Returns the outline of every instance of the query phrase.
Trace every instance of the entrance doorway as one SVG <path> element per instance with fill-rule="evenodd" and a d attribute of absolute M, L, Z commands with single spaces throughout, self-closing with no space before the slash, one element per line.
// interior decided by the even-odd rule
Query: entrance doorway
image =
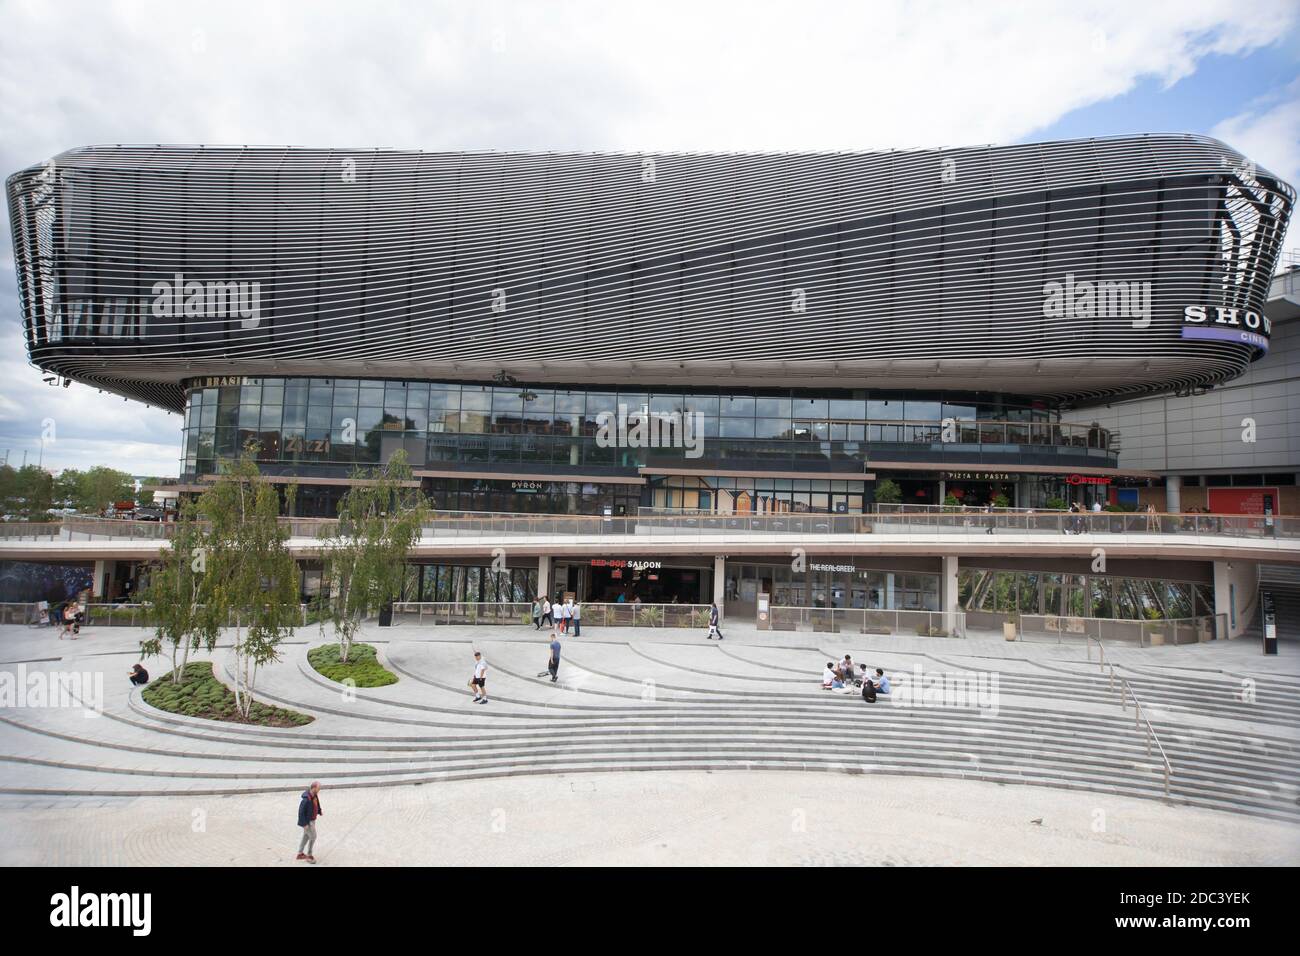
<path fill-rule="evenodd" d="M 704 598 L 711 573 L 704 569 L 692 568 L 632 566 L 637 562 L 617 566 L 619 562 L 609 562 L 602 566 L 586 567 L 588 583 L 584 600 L 597 603 L 627 603 L 639 598 L 643 604 L 692 604 L 709 603 Z"/>

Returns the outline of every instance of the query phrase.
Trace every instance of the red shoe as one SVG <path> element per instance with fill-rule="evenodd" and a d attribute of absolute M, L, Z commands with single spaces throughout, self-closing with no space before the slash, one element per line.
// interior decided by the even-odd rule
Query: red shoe
<path fill-rule="evenodd" d="M 307 858 L 306 854 L 299 852 L 296 857 L 296 861 L 306 860 Z"/>

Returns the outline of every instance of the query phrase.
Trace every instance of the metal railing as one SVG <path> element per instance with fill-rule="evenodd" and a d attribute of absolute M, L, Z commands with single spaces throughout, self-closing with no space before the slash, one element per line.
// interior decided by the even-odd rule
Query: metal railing
<path fill-rule="evenodd" d="M 585 536 L 624 538 L 707 536 L 720 534 L 817 535 L 918 535 L 1003 533 L 1047 536 L 1067 534 L 1160 536 L 1164 538 L 1205 536 L 1300 541 L 1300 518 L 1256 515 L 1155 514 L 1115 512 L 1072 514 L 1059 512 L 950 510 L 941 512 L 844 514 L 806 513 L 762 514 L 670 513 L 615 516 L 465 512 L 437 512 L 425 519 L 424 538 L 456 537 Z M 176 524 L 112 519 L 78 518 L 59 523 L 0 522 L 0 544 L 19 541 L 158 540 L 172 536 Z M 285 518 L 292 538 L 315 539 L 334 519 Z"/>
<path fill-rule="evenodd" d="M 81 627 L 152 627 L 153 623 L 150 605 L 135 603 L 90 603 L 85 606 Z M 38 611 L 35 602 L 0 603 L 0 624 L 35 624 Z M 301 604 L 303 626 L 313 623 L 311 605 Z M 44 625 L 53 629 L 62 627 L 62 620 L 56 617 L 55 622 Z M 62 606 L 57 604 L 51 607 L 50 614 L 58 611 Z M 233 612 L 226 626 L 233 626 L 235 616 Z"/>
<path fill-rule="evenodd" d="M 1146 753 L 1149 759 L 1152 755 L 1153 741 L 1163 763 L 1165 796 L 1170 797 L 1170 779 L 1173 774 L 1172 766 L 1152 725 L 1144 712 L 1140 703 L 1128 682 L 1125 678 L 1119 677 L 1122 708 L 1127 712 L 1127 702 L 1130 698 L 1134 706 L 1135 716 L 1135 730 L 1145 731 Z"/>
<path fill-rule="evenodd" d="M 1134 643 L 1141 647 L 1207 642 L 1217 636 L 1215 615 L 1207 615 L 1181 618 L 1147 619 L 1103 618 L 1065 615 L 1041 615 L 1020 613 L 1018 639 L 1045 641 L 1061 644 L 1073 639 L 1100 643 L 1101 639 Z M 1003 624 L 1013 619 L 1011 613 L 969 610 L 964 612 L 968 630 L 1000 632 Z"/>
<path fill-rule="evenodd" d="M 393 607 L 394 623 L 412 623 L 423 625 L 532 625 L 532 602 L 515 603 L 471 602 L 396 602 Z M 582 602 L 580 622 L 585 627 L 664 627 L 704 628 L 708 626 L 710 606 L 689 604 L 599 603 Z"/>
<path fill-rule="evenodd" d="M 966 624 L 964 613 L 922 610 L 841 608 L 815 608 L 791 606 L 770 606 L 766 620 L 758 620 L 758 628 L 776 631 L 794 631 L 809 630 L 814 632 L 892 635 L 906 633 L 919 636 L 964 637 Z"/>

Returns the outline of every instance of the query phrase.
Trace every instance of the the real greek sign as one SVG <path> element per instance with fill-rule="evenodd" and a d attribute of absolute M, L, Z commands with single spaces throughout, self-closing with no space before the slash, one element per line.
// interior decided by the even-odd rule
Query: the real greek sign
<path fill-rule="evenodd" d="M 1185 307 L 1181 337 L 1185 339 L 1227 341 L 1249 345 L 1268 351 L 1271 322 L 1267 317 L 1255 311 L 1235 308 L 1194 305 Z"/>

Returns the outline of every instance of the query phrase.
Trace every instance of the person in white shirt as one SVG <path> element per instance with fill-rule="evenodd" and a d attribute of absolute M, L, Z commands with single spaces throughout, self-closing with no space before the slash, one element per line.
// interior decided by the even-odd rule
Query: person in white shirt
<path fill-rule="evenodd" d="M 553 626 L 552 606 L 548 598 L 543 597 L 542 602 L 542 621 L 549 627 Z"/>
<path fill-rule="evenodd" d="M 474 652 L 474 658 L 475 662 L 473 674 L 469 684 L 474 693 L 473 703 L 486 703 L 488 699 L 485 686 L 486 680 L 487 666 L 480 652 Z"/>
<path fill-rule="evenodd" d="M 576 637 L 580 636 L 580 603 L 574 600 L 570 603 L 572 630 L 572 636 Z"/>
<path fill-rule="evenodd" d="M 572 619 L 573 607 L 571 599 L 566 599 L 564 604 L 561 607 L 561 633 L 567 633 L 570 623 Z"/>
<path fill-rule="evenodd" d="M 1095 500 L 1092 505 L 1091 510 L 1095 513 L 1101 512 L 1103 508 L 1099 500 Z"/>
<path fill-rule="evenodd" d="M 827 690 L 837 689 L 843 686 L 837 676 L 832 662 L 827 662 L 823 674 L 823 678 L 822 689 Z"/>

